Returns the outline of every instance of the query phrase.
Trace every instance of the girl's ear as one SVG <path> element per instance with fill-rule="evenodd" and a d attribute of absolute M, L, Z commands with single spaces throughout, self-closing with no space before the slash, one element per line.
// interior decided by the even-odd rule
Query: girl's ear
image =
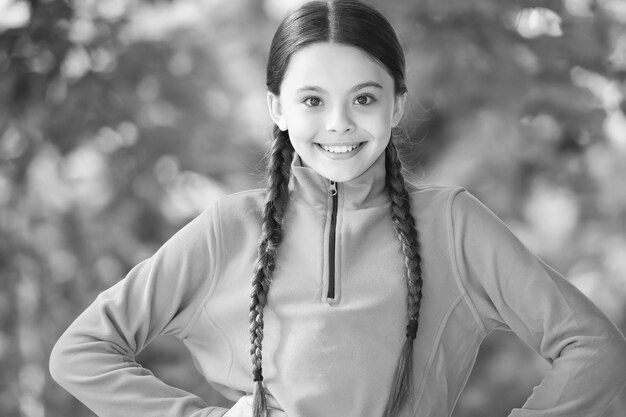
<path fill-rule="evenodd" d="M 407 93 L 403 93 L 395 96 L 394 107 L 392 118 L 392 127 L 396 127 L 399 123 L 404 113 L 405 109 L 406 101 L 407 97 Z"/>
<path fill-rule="evenodd" d="M 287 125 L 286 120 L 282 111 L 279 97 L 269 91 L 267 93 L 267 101 L 269 113 L 271 118 L 281 131 L 287 131 Z"/>

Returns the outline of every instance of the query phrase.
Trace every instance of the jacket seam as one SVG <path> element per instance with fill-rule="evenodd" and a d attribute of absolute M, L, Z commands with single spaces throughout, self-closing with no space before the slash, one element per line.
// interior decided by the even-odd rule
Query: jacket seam
<path fill-rule="evenodd" d="M 226 332 L 219 326 L 215 320 L 213 320 L 211 316 L 208 312 L 204 306 L 201 310 L 204 316 L 213 326 L 220 335 L 225 342 L 228 350 L 228 360 L 226 368 L 227 368 L 225 377 L 226 383 L 229 388 L 233 389 L 233 385 L 231 382 L 231 378 L 232 370 L 234 362 L 234 358 L 233 349 L 229 339 Z"/>
<path fill-rule="evenodd" d="M 419 403 L 423 395 L 426 386 L 425 382 L 428 378 L 430 372 L 435 358 L 439 349 L 442 336 L 445 328 L 452 313 L 458 306 L 463 297 L 460 293 L 451 304 L 443 318 L 438 328 L 433 345 L 433 349 L 428 359 L 425 369 L 424 375 L 421 379 L 413 405 L 412 410 L 413 415 L 416 416 L 419 410 Z"/>
<path fill-rule="evenodd" d="M 462 192 L 468 192 L 463 188 L 452 191 L 448 198 L 446 210 L 447 217 L 446 226 L 447 224 L 448 245 L 448 249 L 451 260 L 451 267 L 455 280 L 460 291 L 483 335 L 484 336 L 488 334 L 487 328 L 482 320 L 475 304 L 471 299 L 464 283 L 464 278 L 461 272 L 456 251 L 455 238 L 455 233 L 453 217 L 453 204 L 456 197 Z"/>
<path fill-rule="evenodd" d="M 232 347 L 225 333 L 213 319 L 206 309 L 206 305 L 213 294 L 217 285 L 218 278 L 222 263 L 222 254 L 220 242 L 222 242 L 221 213 L 219 203 L 220 202 L 216 202 L 215 207 L 215 218 L 213 222 L 215 232 L 215 236 L 217 244 L 215 250 L 216 253 L 215 257 L 216 261 L 211 286 L 209 290 L 201 302 L 199 311 L 197 317 L 203 314 L 209 322 L 213 324 L 214 328 L 218 331 L 225 341 L 228 348 L 229 360 L 227 372 L 225 376 L 228 386 L 232 387 L 230 380 L 232 368 L 234 361 Z M 244 194 L 251 193 L 258 190 L 242 191 L 238 194 Z"/>
<path fill-rule="evenodd" d="M 216 205 L 217 207 L 220 202 L 238 198 L 238 197 L 249 194 L 262 194 L 266 192 L 266 189 L 260 188 L 255 188 L 251 189 L 243 190 L 236 192 L 217 198 L 215 205 Z"/>
<path fill-rule="evenodd" d="M 210 297 L 211 297 L 217 285 L 218 272 L 221 267 L 221 254 L 219 242 L 221 241 L 221 232 L 220 223 L 221 217 L 219 211 L 219 205 L 215 203 L 211 214 L 213 218 L 212 224 L 217 244 L 214 249 L 215 256 L 214 257 L 214 265 L 213 272 L 208 275 L 207 279 L 210 279 L 210 286 L 190 320 L 180 334 L 180 338 L 186 338 L 191 329 L 197 321 Z M 206 257 L 211 258 L 210 250 Z"/>

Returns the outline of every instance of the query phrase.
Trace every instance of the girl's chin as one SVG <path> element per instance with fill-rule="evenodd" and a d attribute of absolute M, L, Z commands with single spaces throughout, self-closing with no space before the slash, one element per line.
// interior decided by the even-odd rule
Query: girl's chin
<path fill-rule="evenodd" d="M 303 155 L 305 156 L 300 155 L 301 165 L 312 169 L 321 176 L 329 180 L 336 182 L 345 182 L 353 180 L 362 174 L 374 161 L 368 164 L 364 161 L 370 157 L 365 153 L 361 153 L 358 158 L 347 158 L 337 159 L 329 158 L 315 149 L 314 152 Z"/>
<path fill-rule="evenodd" d="M 352 180 L 356 178 L 362 174 L 365 171 L 356 167 L 345 167 L 342 169 L 330 169 L 326 168 L 314 169 L 319 175 L 331 181 L 339 183 L 347 182 Z"/>

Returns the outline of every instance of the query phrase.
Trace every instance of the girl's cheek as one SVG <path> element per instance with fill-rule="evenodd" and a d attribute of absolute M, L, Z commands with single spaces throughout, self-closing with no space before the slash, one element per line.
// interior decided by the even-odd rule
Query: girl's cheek
<path fill-rule="evenodd" d="M 376 137 L 381 136 L 385 136 L 390 132 L 391 123 L 387 115 L 380 114 L 376 114 L 362 119 L 359 127 L 364 130 L 368 131 L 371 134 Z"/>
<path fill-rule="evenodd" d="M 313 134 L 319 130 L 321 124 L 316 118 L 304 117 L 299 118 L 294 118 L 289 125 L 290 134 L 297 134 L 300 136 L 309 134 Z"/>

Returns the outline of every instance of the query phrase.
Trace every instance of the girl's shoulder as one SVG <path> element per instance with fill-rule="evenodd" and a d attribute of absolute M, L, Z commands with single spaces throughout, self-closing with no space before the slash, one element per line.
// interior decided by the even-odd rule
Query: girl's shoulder
<path fill-rule="evenodd" d="M 432 184 L 424 183 L 415 184 L 411 183 L 409 191 L 410 195 L 414 195 L 417 193 L 424 193 L 433 195 L 436 194 L 444 194 L 457 193 L 465 190 L 465 188 L 461 186 L 449 185 Z"/>
<path fill-rule="evenodd" d="M 467 190 L 463 187 L 457 186 L 430 184 L 412 184 L 409 190 L 409 194 L 412 206 L 423 211 L 427 209 L 441 210 L 443 207 L 451 205 L 456 196 L 461 193 L 467 193 Z"/>
<path fill-rule="evenodd" d="M 420 217 L 429 221 L 451 223 L 460 221 L 458 219 L 475 220 L 486 217 L 496 218 L 492 211 L 487 207 L 475 196 L 465 188 L 460 186 L 420 184 L 412 186 L 410 192 L 411 208 L 414 215 Z"/>
<path fill-rule="evenodd" d="M 264 203 L 263 202 L 268 191 L 264 188 L 260 188 L 256 189 L 249 189 L 236 192 L 220 197 L 215 200 L 215 205 L 216 204 L 222 207 L 230 207 L 244 205 Z"/>
<path fill-rule="evenodd" d="M 267 193 L 267 189 L 249 189 L 222 196 L 215 200 L 209 209 L 218 214 L 219 219 L 223 221 L 242 219 L 247 219 L 253 216 L 260 217 L 262 213 L 264 203 Z"/>

